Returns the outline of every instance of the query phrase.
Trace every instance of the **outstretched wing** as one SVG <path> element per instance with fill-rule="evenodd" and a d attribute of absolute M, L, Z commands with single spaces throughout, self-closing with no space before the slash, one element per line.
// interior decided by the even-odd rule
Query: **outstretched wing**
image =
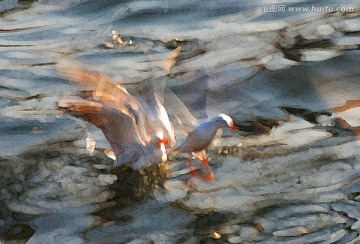
<path fill-rule="evenodd" d="M 148 142 L 151 140 L 150 134 L 151 128 L 148 115 L 136 98 L 129 94 L 125 87 L 115 83 L 107 76 L 80 68 L 76 68 L 81 66 L 72 62 L 66 61 L 61 61 L 58 66 L 58 70 L 60 74 L 72 81 L 83 85 L 93 101 L 98 101 L 106 107 L 122 111 L 126 110 L 135 120 L 135 124 L 138 128 L 139 136 L 143 141 Z"/>
<path fill-rule="evenodd" d="M 194 130 L 199 123 L 199 122 L 191 113 L 184 103 L 169 89 L 168 89 L 165 94 L 165 102 L 167 105 L 167 109 L 170 115 L 174 117 L 182 130 L 187 133 L 188 133 Z"/>
<path fill-rule="evenodd" d="M 164 134 L 165 138 L 169 140 L 169 145 L 171 148 L 175 146 L 176 141 L 175 140 L 175 135 L 173 126 L 169 119 L 168 113 L 167 112 L 161 101 L 161 97 L 159 97 L 158 89 L 154 89 L 156 85 L 153 80 L 145 80 L 143 85 L 145 85 L 142 89 L 146 91 L 141 97 L 140 102 L 143 102 L 143 106 L 146 110 L 149 115 L 152 125 L 153 130 L 161 130 Z"/>
<path fill-rule="evenodd" d="M 63 111 L 69 114 L 83 119 L 100 128 L 109 142 L 116 155 L 120 159 L 123 157 L 129 157 L 128 152 L 129 151 L 135 152 L 143 149 L 141 148 L 147 144 L 141 140 L 139 131 L 135 123 L 135 118 L 124 109 L 121 110 L 107 107 L 100 103 L 81 99 L 60 99 L 57 106 Z"/>

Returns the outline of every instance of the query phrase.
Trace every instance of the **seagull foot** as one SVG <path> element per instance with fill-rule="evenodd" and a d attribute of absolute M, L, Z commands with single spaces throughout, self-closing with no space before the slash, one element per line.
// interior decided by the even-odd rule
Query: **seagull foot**
<path fill-rule="evenodd" d="M 203 171 L 205 172 L 209 172 L 206 174 L 201 174 L 199 170 L 195 168 L 192 162 L 191 158 L 189 158 L 187 162 L 188 162 L 188 165 L 190 172 L 192 175 L 201 179 L 204 181 L 209 182 L 215 179 L 215 175 L 212 171 L 210 165 L 209 167 L 208 162 L 206 158 L 205 157 L 204 161 L 202 160 L 201 160 L 204 165 L 205 166 L 203 167 L 207 169 Z"/>
<path fill-rule="evenodd" d="M 208 165 L 208 161 L 207 158 L 203 158 L 202 160 L 201 158 L 201 162 L 206 165 Z"/>
<path fill-rule="evenodd" d="M 213 181 L 215 178 L 215 174 L 212 172 L 209 173 L 204 176 L 202 176 L 202 179 L 207 182 Z"/>

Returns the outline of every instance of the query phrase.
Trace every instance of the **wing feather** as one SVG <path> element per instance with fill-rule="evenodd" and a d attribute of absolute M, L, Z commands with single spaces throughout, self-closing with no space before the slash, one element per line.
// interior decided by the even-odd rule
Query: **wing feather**
<path fill-rule="evenodd" d="M 130 144 L 139 144 L 145 146 L 146 142 L 141 139 L 139 130 L 135 124 L 135 119 L 125 110 L 119 110 L 107 107 L 100 103 L 79 99 L 60 99 L 57 106 L 63 111 L 69 114 L 83 119 L 93 124 L 102 130 L 105 136 L 116 153 L 119 153 L 120 148 Z"/>
<path fill-rule="evenodd" d="M 99 73 L 86 70 L 87 69 L 77 68 L 81 65 L 66 61 L 60 61 L 58 67 L 59 73 L 70 80 L 85 86 L 85 88 L 88 92 L 87 94 L 93 101 L 97 101 L 107 107 L 116 109 L 122 112 L 126 110 L 128 114 L 135 118 L 135 124 L 138 128 L 140 139 L 148 143 L 151 139 L 150 133 L 151 131 L 150 119 L 145 110 L 137 100 L 136 98 L 129 94 L 125 87 L 115 83 L 108 77 Z"/>

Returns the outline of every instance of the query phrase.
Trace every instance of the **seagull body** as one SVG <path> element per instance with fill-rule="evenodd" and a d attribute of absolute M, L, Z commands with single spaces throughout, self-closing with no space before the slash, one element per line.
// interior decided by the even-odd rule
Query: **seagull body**
<path fill-rule="evenodd" d="M 187 137 L 183 143 L 179 147 L 175 148 L 176 151 L 181 152 L 188 153 L 197 152 L 203 150 L 208 147 L 214 138 L 216 134 L 219 129 L 229 127 L 234 130 L 236 130 L 236 126 L 234 124 L 232 120 L 229 116 L 224 114 L 220 114 L 209 121 L 202 123 L 189 133 Z"/>

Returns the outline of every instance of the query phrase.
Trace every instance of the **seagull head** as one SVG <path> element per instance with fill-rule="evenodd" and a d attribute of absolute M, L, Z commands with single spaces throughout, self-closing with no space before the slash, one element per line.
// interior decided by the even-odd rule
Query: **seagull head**
<path fill-rule="evenodd" d="M 237 127 L 235 126 L 231 117 L 225 114 L 220 114 L 218 115 L 212 119 L 213 122 L 217 124 L 219 128 L 224 128 L 228 127 L 233 130 L 237 130 Z"/>

